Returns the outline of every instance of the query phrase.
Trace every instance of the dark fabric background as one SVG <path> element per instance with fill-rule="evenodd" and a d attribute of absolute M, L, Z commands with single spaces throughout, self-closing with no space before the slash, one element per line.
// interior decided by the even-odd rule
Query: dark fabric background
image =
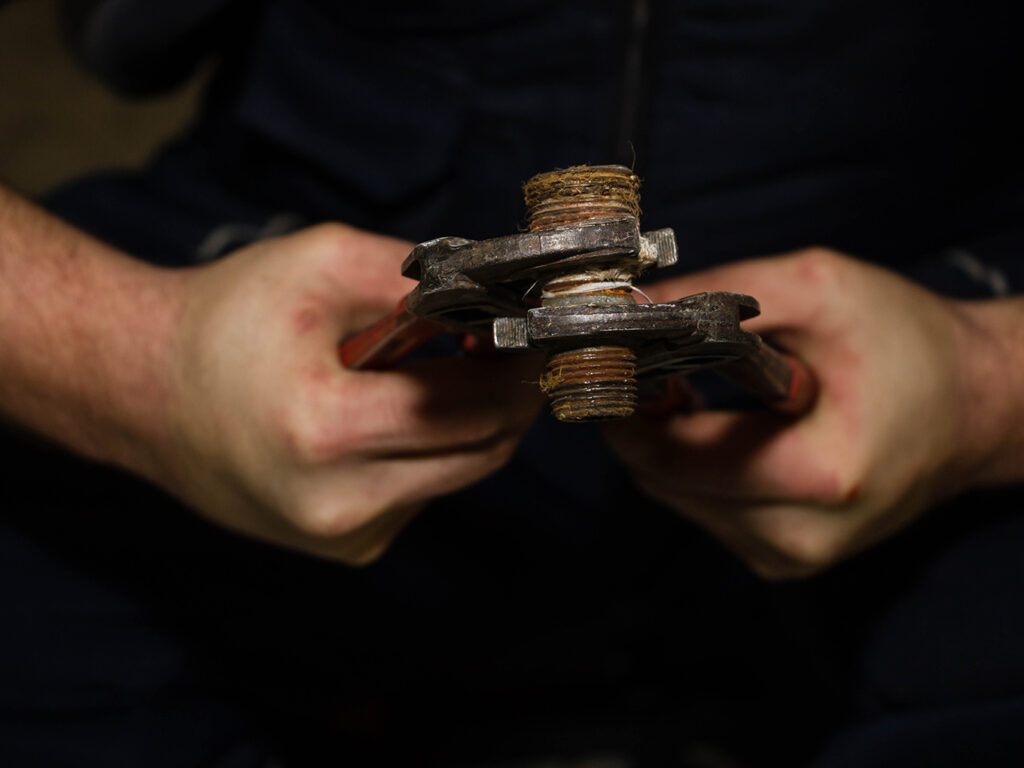
<path fill-rule="evenodd" d="M 0 555 L 6 631 L 0 637 L 0 740 L 18 765 L 260 765 L 275 754 L 288 765 L 478 765 L 548 756 L 623 755 L 629 765 L 698 765 L 702 753 L 726 765 L 799 765 L 825 747 L 821 767 L 897 760 L 903 765 L 1020 764 L 1019 716 L 1024 688 L 1020 494 L 1015 490 L 960 499 L 895 540 L 815 581 L 790 586 L 758 583 L 708 538 L 639 496 L 591 429 L 540 422 L 508 469 L 467 491 L 437 502 L 377 565 L 356 571 L 297 557 L 214 530 L 151 489 L 17 436 L 5 441 L 8 493 Z M 203 30 L 223 56 L 200 124 L 141 174 L 93 177 L 54 194 L 51 209 L 140 257 L 171 265 L 198 261 L 211 231 L 230 223 L 239 243 L 268 233 L 268 222 L 309 223 L 332 218 L 421 241 L 443 234 L 484 237 L 516 231 L 521 219 L 518 182 L 543 169 L 620 157 L 619 126 L 631 125 L 648 226 L 675 226 L 685 268 L 815 244 L 829 245 L 892 266 L 957 295 L 989 296 L 991 287 L 941 255 L 956 247 L 1020 285 L 1020 120 L 1012 97 L 1022 65 L 1010 3 L 738 2 L 653 3 L 641 83 L 627 78 L 629 4 L 606 2 L 417 3 L 394 0 L 365 8 L 308 0 L 277 0 Z M 649 89 L 647 99 L 623 99 L 632 86 Z"/>

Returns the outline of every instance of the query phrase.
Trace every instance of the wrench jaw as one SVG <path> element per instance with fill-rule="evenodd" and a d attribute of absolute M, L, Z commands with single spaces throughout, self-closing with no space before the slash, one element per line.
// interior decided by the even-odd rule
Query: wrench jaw
<path fill-rule="evenodd" d="M 529 308 L 531 291 L 552 276 L 616 264 L 626 264 L 637 274 L 650 266 L 668 266 L 675 263 L 677 255 L 674 233 L 670 228 L 641 235 L 637 219 L 631 215 L 569 224 L 541 231 L 477 241 L 454 237 L 439 238 L 417 245 L 403 263 L 402 274 L 418 281 L 418 285 L 406 299 L 406 307 L 418 317 L 443 323 L 456 329 L 471 332 L 485 331 L 495 318 L 523 316 Z"/>
<path fill-rule="evenodd" d="M 545 377 L 560 419 L 581 421 L 629 416 L 635 401 L 635 384 L 617 390 L 619 376 L 644 379 L 683 375 L 711 366 L 771 399 L 786 385 L 786 368 L 775 363 L 757 335 L 741 330 L 740 323 L 760 313 L 759 305 L 753 297 L 731 292 L 705 292 L 663 304 L 636 304 L 631 297 L 607 297 L 597 293 L 537 307 L 532 290 L 558 276 L 617 266 L 634 275 L 652 267 L 672 266 L 678 258 L 674 232 L 669 228 L 641 234 L 634 215 L 565 224 L 545 230 L 477 241 L 453 237 L 439 238 L 416 246 L 403 265 L 403 275 L 419 281 L 404 303 L 410 314 L 458 332 L 493 335 L 495 347 L 501 350 L 538 349 L 559 362 Z M 580 395 L 575 380 L 566 383 L 566 370 L 583 371 L 582 378 L 606 382 L 600 386 L 613 392 Z M 778 381 L 761 382 L 760 368 L 741 361 L 759 358 Z M 606 397 L 615 399 L 615 406 L 593 404 Z M 569 353 L 573 350 L 585 351 L 577 360 Z"/>
<path fill-rule="evenodd" d="M 628 347 L 635 354 L 637 377 L 652 378 L 686 374 L 700 369 L 727 364 L 755 353 L 763 344 L 758 336 L 740 328 L 740 322 L 760 313 L 758 303 L 750 296 L 728 292 L 705 292 L 667 303 L 541 307 L 528 310 L 524 317 L 497 317 L 492 325 L 496 349 L 509 350 L 539 349 L 551 356 L 573 348 L 608 346 Z"/>
<path fill-rule="evenodd" d="M 403 263 L 403 274 L 419 282 L 392 315 L 340 347 L 342 363 L 351 368 L 389 366 L 441 329 L 457 333 L 492 334 L 497 350 L 539 349 L 548 355 L 548 371 L 540 378 L 557 417 L 570 422 L 626 417 L 632 413 L 637 399 L 637 378 L 667 377 L 712 367 L 765 400 L 783 404 L 811 402 L 813 378 L 801 365 L 764 345 L 759 337 L 740 328 L 740 323 L 760 313 L 756 299 L 737 293 L 707 292 L 660 304 L 636 304 L 633 281 L 648 268 L 671 266 L 678 258 L 674 231 L 663 229 L 641 234 L 639 227 L 639 178 L 623 166 L 579 166 L 536 176 L 523 186 L 530 231 L 486 240 L 445 237 L 418 244 Z M 793 390 L 802 381 L 806 397 L 797 397 Z"/>
<path fill-rule="evenodd" d="M 418 284 L 405 299 L 405 305 L 411 313 L 422 319 L 441 323 L 453 330 L 469 332 L 481 332 L 496 316 L 521 314 L 525 309 L 521 302 L 515 301 L 497 286 L 487 287 L 468 276 L 467 271 L 479 258 L 480 242 L 457 237 L 442 237 L 417 245 L 402 264 L 402 276 L 417 280 Z"/>

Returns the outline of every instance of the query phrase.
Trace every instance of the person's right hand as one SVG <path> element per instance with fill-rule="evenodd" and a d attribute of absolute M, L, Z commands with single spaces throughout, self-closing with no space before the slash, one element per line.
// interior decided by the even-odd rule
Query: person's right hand
<path fill-rule="evenodd" d="M 427 500 L 465 487 L 499 468 L 507 461 L 543 402 L 538 388 L 527 383 L 539 375 L 539 362 L 531 356 L 422 360 L 391 371 L 350 371 L 338 362 L 337 343 L 388 312 L 415 283 L 399 276 L 399 267 L 411 244 L 339 225 L 321 225 L 293 235 L 252 245 L 214 264 L 194 269 L 182 281 L 183 307 L 173 353 L 173 376 L 165 438 L 147 474 L 215 523 L 273 543 L 356 565 L 375 559 Z"/>

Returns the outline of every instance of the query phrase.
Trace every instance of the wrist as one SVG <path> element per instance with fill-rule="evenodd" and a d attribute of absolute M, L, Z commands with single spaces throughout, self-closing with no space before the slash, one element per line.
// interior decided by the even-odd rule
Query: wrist
<path fill-rule="evenodd" d="M 192 271 L 174 271 L 145 264 L 65 224 L 23 199 L 0 189 L 0 418 L 51 440 L 94 461 L 113 464 L 155 480 L 160 471 L 159 454 L 168 434 L 173 385 L 172 368 L 186 287 Z"/>
<path fill-rule="evenodd" d="M 98 404 L 99 414 L 106 423 L 98 425 L 96 442 L 92 447 L 93 458 L 119 467 L 161 484 L 166 480 L 166 448 L 172 440 L 175 407 L 175 367 L 185 296 L 193 271 L 161 268 L 138 262 L 130 262 L 120 276 L 123 295 L 132 297 L 121 306 L 111 310 L 98 332 L 108 345 L 100 361 L 99 380 L 107 383 L 102 392 L 90 395 Z"/>
<path fill-rule="evenodd" d="M 956 449 L 960 465 L 967 481 L 963 487 L 983 487 L 1024 481 L 1024 305 L 1019 298 L 1000 300 L 951 302 L 957 320 L 956 357 L 960 364 L 957 408 L 958 436 Z"/>

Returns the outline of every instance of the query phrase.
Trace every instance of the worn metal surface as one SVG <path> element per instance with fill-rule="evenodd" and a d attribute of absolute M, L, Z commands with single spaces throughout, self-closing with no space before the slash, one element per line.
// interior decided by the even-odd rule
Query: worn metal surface
<path fill-rule="evenodd" d="M 548 395 L 553 414 L 561 421 L 592 421 L 627 417 L 634 412 L 637 401 L 636 372 L 636 356 L 628 346 L 603 346 L 575 348 L 553 354 L 549 357 L 547 369 L 540 381 L 541 389 Z"/>
<path fill-rule="evenodd" d="M 547 370 L 541 380 L 542 389 L 548 394 L 554 415 L 562 421 L 584 421 L 623 418 L 632 414 L 637 398 L 635 356 L 629 347 L 612 345 L 590 346 L 602 342 L 588 339 L 578 341 L 549 356 Z M 555 226 L 625 215 L 636 221 L 640 214 L 640 180 L 629 168 L 620 165 L 576 166 L 536 175 L 522 186 L 530 232 L 543 232 Z M 597 266 L 569 269 L 545 280 L 540 297 L 542 307 L 568 309 L 578 307 L 634 305 L 633 283 L 640 274 L 656 262 L 642 247 L 633 257 Z"/>
<path fill-rule="evenodd" d="M 561 226 L 538 232 L 513 235 L 478 241 L 447 237 L 417 245 L 403 264 L 402 274 L 418 281 L 418 285 L 405 300 L 405 306 L 417 316 L 470 330 L 478 330 L 496 317 L 522 315 L 527 309 L 532 290 L 550 278 L 590 267 L 614 264 L 623 260 L 647 258 L 658 268 L 676 263 L 677 253 L 674 234 L 671 229 L 641 234 L 636 217 L 621 216 Z"/>
<path fill-rule="evenodd" d="M 638 181 L 629 169 L 617 166 L 579 167 L 539 175 L 525 185 L 531 232 L 478 241 L 448 236 L 417 245 L 403 264 L 403 274 L 419 282 L 395 312 L 368 332 L 342 346 L 342 360 L 354 368 L 391 364 L 439 328 L 476 333 L 491 331 L 497 350 L 541 350 L 549 357 L 548 367 L 540 382 L 558 419 L 584 421 L 626 417 L 635 410 L 637 379 L 684 374 L 711 366 L 765 400 L 784 400 L 790 393 L 795 365 L 739 325 L 761 311 L 755 298 L 728 292 L 705 292 L 665 303 L 636 303 L 633 282 L 645 269 L 669 266 L 678 260 L 674 230 L 666 229 L 640 234 Z"/>
<path fill-rule="evenodd" d="M 652 304 L 595 305 L 567 307 L 540 307 L 529 310 L 525 316 L 497 318 L 492 326 L 495 348 L 508 350 L 536 348 L 551 354 L 578 347 L 585 343 L 628 347 L 636 355 L 637 375 L 648 377 L 682 374 L 701 368 L 726 363 L 755 354 L 764 346 L 759 337 L 742 329 L 739 323 L 759 314 L 759 305 L 751 296 L 727 292 L 705 292 L 667 303 Z"/>
<path fill-rule="evenodd" d="M 638 219 L 640 215 L 640 179 L 631 169 L 621 165 L 604 165 L 600 166 L 578 166 L 537 174 L 522 185 L 528 229 L 532 232 L 564 224 L 625 215 Z"/>

